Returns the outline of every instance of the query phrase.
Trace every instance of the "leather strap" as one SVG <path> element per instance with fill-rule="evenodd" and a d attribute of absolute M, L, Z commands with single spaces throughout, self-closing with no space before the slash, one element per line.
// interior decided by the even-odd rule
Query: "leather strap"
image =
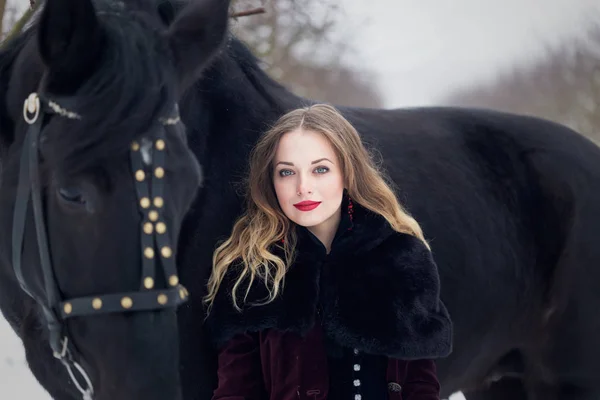
<path fill-rule="evenodd" d="M 37 302 L 42 309 L 49 332 L 49 343 L 55 357 L 61 361 L 85 400 L 93 399 L 94 389 L 86 371 L 74 359 L 75 352 L 65 333 L 64 321 L 68 318 L 89 316 L 108 313 L 144 311 L 177 307 L 188 300 L 189 293 L 179 282 L 175 262 L 175 256 L 164 216 L 165 202 L 164 194 L 166 132 L 179 122 L 179 115 L 159 120 L 162 126 L 157 130 L 154 142 L 148 138 L 153 147 L 153 159 L 149 170 L 144 162 L 139 143 L 132 143 L 130 159 L 138 202 L 138 207 L 142 216 L 141 235 L 142 278 L 139 290 L 62 300 L 54 272 L 49 252 L 42 197 L 42 186 L 39 173 L 39 141 L 47 114 L 53 114 L 60 117 L 78 119 L 83 118 L 71 110 L 64 108 L 64 104 L 71 104 L 70 99 L 61 99 L 63 104 L 48 99 L 41 93 L 45 82 L 44 76 L 36 93 L 32 93 L 25 102 L 23 116 L 29 126 L 24 139 L 19 168 L 19 178 L 13 218 L 12 237 L 12 258 L 14 273 L 22 289 Z M 27 285 L 22 268 L 23 243 L 30 196 L 32 200 L 34 222 L 45 296 L 36 293 Z M 162 265 L 167 287 L 160 289 L 154 288 L 157 261 Z M 83 386 L 76 377 L 75 372 L 83 379 Z"/>

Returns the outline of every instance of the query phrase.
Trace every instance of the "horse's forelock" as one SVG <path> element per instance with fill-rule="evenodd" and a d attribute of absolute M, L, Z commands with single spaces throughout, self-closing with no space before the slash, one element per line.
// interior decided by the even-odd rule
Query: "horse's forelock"
<path fill-rule="evenodd" d="M 119 2 L 97 3 L 99 17 L 106 38 L 100 61 L 89 73 L 89 78 L 73 93 L 67 96 L 68 103 L 63 107 L 80 115 L 82 119 L 74 121 L 60 121 L 66 129 L 55 131 L 46 138 L 52 151 L 51 158 L 57 162 L 56 167 L 71 172 L 80 171 L 117 153 L 126 153 L 131 142 L 140 135 L 146 133 L 159 116 L 170 111 L 169 107 L 174 104 L 173 81 L 173 72 L 169 67 L 167 50 L 162 45 L 156 29 L 160 23 L 158 14 L 150 10 L 132 9 L 119 6 Z M 53 85 L 48 89 L 64 87 L 60 79 L 69 80 L 69 75 L 49 80 Z"/>

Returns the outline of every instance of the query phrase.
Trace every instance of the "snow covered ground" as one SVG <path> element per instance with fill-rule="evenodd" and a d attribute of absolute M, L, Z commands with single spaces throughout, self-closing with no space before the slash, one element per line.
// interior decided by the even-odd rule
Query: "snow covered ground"
<path fill-rule="evenodd" d="M 3 399 L 34 400 L 51 400 L 51 398 L 45 390 L 40 386 L 31 373 L 26 364 L 22 344 L 5 320 L 0 315 L 0 390 Z M 458 394 L 451 397 L 449 400 L 465 400 L 463 395 Z"/>
<path fill-rule="evenodd" d="M 1 315 L 0 316 L 0 391 L 3 399 L 36 400 L 52 400 L 48 394 L 38 383 L 33 376 L 26 364 L 23 347 L 21 342 Z"/>

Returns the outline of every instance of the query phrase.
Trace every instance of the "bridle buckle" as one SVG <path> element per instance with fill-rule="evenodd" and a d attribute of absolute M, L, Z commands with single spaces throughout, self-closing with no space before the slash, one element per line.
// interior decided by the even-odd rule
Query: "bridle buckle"
<path fill-rule="evenodd" d="M 33 92 L 28 97 L 24 102 L 23 111 L 23 116 L 25 121 L 30 125 L 34 124 L 37 120 L 39 116 L 41 107 L 40 103 L 40 99 L 37 93 Z"/>

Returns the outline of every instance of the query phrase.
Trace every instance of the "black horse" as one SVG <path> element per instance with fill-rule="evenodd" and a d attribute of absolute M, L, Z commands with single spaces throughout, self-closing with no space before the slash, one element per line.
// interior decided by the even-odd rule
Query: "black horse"
<path fill-rule="evenodd" d="M 215 350 L 203 331 L 203 298 L 215 243 L 229 233 L 244 204 L 238 185 L 245 175 L 248 152 L 259 135 L 283 112 L 312 102 L 294 95 L 262 73 L 256 60 L 240 41 L 228 34 L 228 0 L 199 0 L 189 5 L 167 0 L 49 0 L 30 28 L 6 45 L 0 56 L 0 147 L 2 163 L 0 202 L 0 309 L 23 341 L 31 371 L 55 399 L 68 400 L 82 397 L 73 382 L 94 399 L 132 399 L 209 400 L 216 380 Z M 574 131 L 544 120 L 483 110 L 442 108 L 387 110 L 340 108 L 380 157 L 409 211 L 420 221 L 440 267 L 443 298 L 455 322 L 454 353 L 437 364 L 444 396 L 463 389 L 469 399 L 536 399 L 587 400 L 600 398 L 600 322 L 595 312 L 600 305 L 600 246 L 595 242 L 600 232 L 600 149 Z M 178 277 L 190 295 L 173 274 L 173 256 L 177 259 Z M 154 260 L 165 274 L 152 274 Z M 178 245 L 171 253 L 165 238 Z"/>

